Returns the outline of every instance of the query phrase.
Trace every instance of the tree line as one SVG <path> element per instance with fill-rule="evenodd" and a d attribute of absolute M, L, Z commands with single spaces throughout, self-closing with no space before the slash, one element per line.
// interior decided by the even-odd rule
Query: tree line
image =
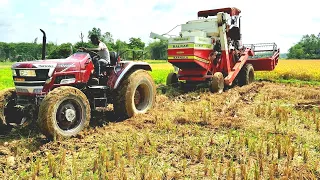
<path fill-rule="evenodd" d="M 167 51 L 168 41 L 155 41 L 146 46 L 146 44 L 139 38 L 131 37 L 128 42 L 119 40 L 115 40 L 110 32 L 101 32 L 101 29 L 95 27 L 88 32 L 88 41 L 84 41 L 84 36 L 81 32 L 80 36 L 80 41 L 74 44 L 70 43 L 65 43 L 58 45 L 51 42 L 46 42 L 46 58 L 49 59 L 65 58 L 69 56 L 76 51 L 81 47 L 91 48 L 95 46 L 91 43 L 90 38 L 91 34 L 96 34 L 107 46 L 110 51 L 114 51 L 121 55 L 122 58 L 130 60 L 147 59 L 160 59 L 167 60 Z M 11 43 L 0 42 L 0 61 L 23 61 L 41 59 L 42 53 L 42 44 L 37 42 L 37 37 L 33 42 Z"/>
<path fill-rule="evenodd" d="M 320 59 L 320 32 L 317 36 L 314 34 L 308 35 L 304 35 L 299 42 L 290 48 L 288 53 L 287 55 L 289 59 Z"/>
<path fill-rule="evenodd" d="M 110 32 L 101 32 L 101 29 L 95 27 L 88 32 L 88 40 L 92 34 L 96 34 L 108 47 L 109 51 L 116 51 L 123 58 L 128 60 L 148 59 L 167 60 L 167 54 L 168 40 L 153 41 L 147 45 L 139 38 L 131 37 L 128 42 L 119 40 L 115 40 Z M 42 44 L 37 43 L 37 37 L 33 42 L 11 43 L 0 42 L 0 61 L 23 61 L 41 59 L 42 48 Z M 288 59 L 320 59 L 320 32 L 317 36 L 313 34 L 309 35 L 304 35 L 299 42 L 290 48 L 287 55 Z M 89 41 L 84 41 L 84 36 L 81 32 L 80 37 L 80 41 L 74 44 L 70 43 L 64 43 L 60 45 L 55 44 L 49 41 L 46 45 L 46 58 L 48 59 L 65 58 L 77 51 L 81 47 L 87 47 L 85 48 L 96 47 Z"/>

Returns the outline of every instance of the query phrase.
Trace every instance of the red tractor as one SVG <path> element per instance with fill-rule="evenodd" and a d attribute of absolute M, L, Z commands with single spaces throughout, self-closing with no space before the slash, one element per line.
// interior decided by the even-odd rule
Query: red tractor
<path fill-rule="evenodd" d="M 167 85 L 171 85 L 176 84 L 181 81 L 185 81 L 188 84 L 192 84 L 207 83 L 212 92 L 222 92 L 227 87 L 237 84 L 241 86 L 253 82 L 254 78 L 254 70 L 259 71 L 270 71 L 274 69 L 278 62 L 280 52 L 275 43 L 262 44 L 242 45 L 240 19 L 240 10 L 236 8 L 224 8 L 218 9 L 199 11 L 197 20 L 193 20 L 181 25 L 180 36 L 168 38 L 151 32 L 150 37 L 168 40 L 168 61 L 179 70 L 175 72 L 170 73 L 167 78 Z"/>
<path fill-rule="evenodd" d="M 148 71 L 152 71 L 150 65 L 145 62 L 122 61 L 116 52 L 110 52 L 110 64 L 99 63 L 100 58 L 97 52 L 91 51 L 79 51 L 64 59 L 45 59 L 46 34 L 43 30 L 43 43 L 42 60 L 16 63 L 12 65 L 12 70 L 15 87 L 0 91 L 0 130 L 11 129 L 11 125 L 20 125 L 26 122 L 36 120 L 41 132 L 49 138 L 60 137 L 69 137 L 77 135 L 80 131 L 87 127 L 91 118 L 91 111 L 95 110 L 99 107 L 105 107 L 109 104 L 113 104 L 114 110 L 117 115 L 126 118 L 145 113 L 154 106 L 156 91 L 154 82 Z"/>

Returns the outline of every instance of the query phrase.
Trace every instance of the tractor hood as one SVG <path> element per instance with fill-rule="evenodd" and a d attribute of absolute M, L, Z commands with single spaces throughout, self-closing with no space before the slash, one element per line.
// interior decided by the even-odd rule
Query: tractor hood
<path fill-rule="evenodd" d="M 61 59 L 53 59 L 49 60 L 37 60 L 33 61 L 19 62 L 12 65 L 12 67 L 13 69 L 18 68 L 55 68 L 58 63 L 61 62 Z"/>
<path fill-rule="evenodd" d="M 60 71 L 66 71 L 67 69 L 71 70 L 75 70 L 73 69 L 80 66 L 78 65 L 85 63 L 90 57 L 90 55 L 86 53 L 76 53 L 64 59 L 55 59 L 37 60 L 33 61 L 19 62 L 12 65 L 12 69 L 28 68 L 29 69 L 35 68 L 36 69 L 50 69 L 51 71 L 50 75 L 51 74 L 53 70 Z"/>
<path fill-rule="evenodd" d="M 62 84 L 71 84 L 78 83 L 82 81 L 87 82 L 91 73 L 93 69 L 93 65 L 90 59 L 90 55 L 86 53 L 76 53 L 65 59 L 57 59 L 39 60 L 24 62 L 19 62 L 12 65 L 12 73 L 16 90 L 19 95 L 27 95 L 29 96 L 45 94 L 53 88 Z"/>

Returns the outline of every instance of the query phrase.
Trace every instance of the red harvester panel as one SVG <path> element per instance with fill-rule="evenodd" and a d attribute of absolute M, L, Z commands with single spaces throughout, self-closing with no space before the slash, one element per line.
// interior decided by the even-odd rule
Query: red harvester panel
<path fill-rule="evenodd" d="M 278 49 L 276 44 L 274 43 L 263 43 L 261 44 L 255 44 L 243 45 L 246 47 L 251 48 L 254 52 L 254 56 L 249 58 L 247 61 L 247 63 L 251 63 L 253 66 L 255 71 L 273 71 L 276 66 L 277 65 L 280 54 L 280 49 Z"/>
<path fill-rule="evenodd" d="M 209 67 L 209 62 L 208 57 L 210 53 L 213 50 L 208 49 L 204 49 L 186 48 L 178 48 L 176 49 L 168 49 L 168 62 L 172 63 L 172 64 L 180 69 L 193 69 L 197 68 L 202 69 L 200 68 L 207 70 Z"/>

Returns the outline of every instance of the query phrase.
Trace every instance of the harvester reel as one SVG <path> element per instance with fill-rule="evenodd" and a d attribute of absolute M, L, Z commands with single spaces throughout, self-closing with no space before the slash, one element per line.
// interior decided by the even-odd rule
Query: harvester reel
<path fill-rule="evenodd" d="M 224 78 L 222 73 L 220 72 L 216 72 L 213 76 L 210 83 L 210 91 L 214 93 L 222 93 L 224 89 Z"/>

